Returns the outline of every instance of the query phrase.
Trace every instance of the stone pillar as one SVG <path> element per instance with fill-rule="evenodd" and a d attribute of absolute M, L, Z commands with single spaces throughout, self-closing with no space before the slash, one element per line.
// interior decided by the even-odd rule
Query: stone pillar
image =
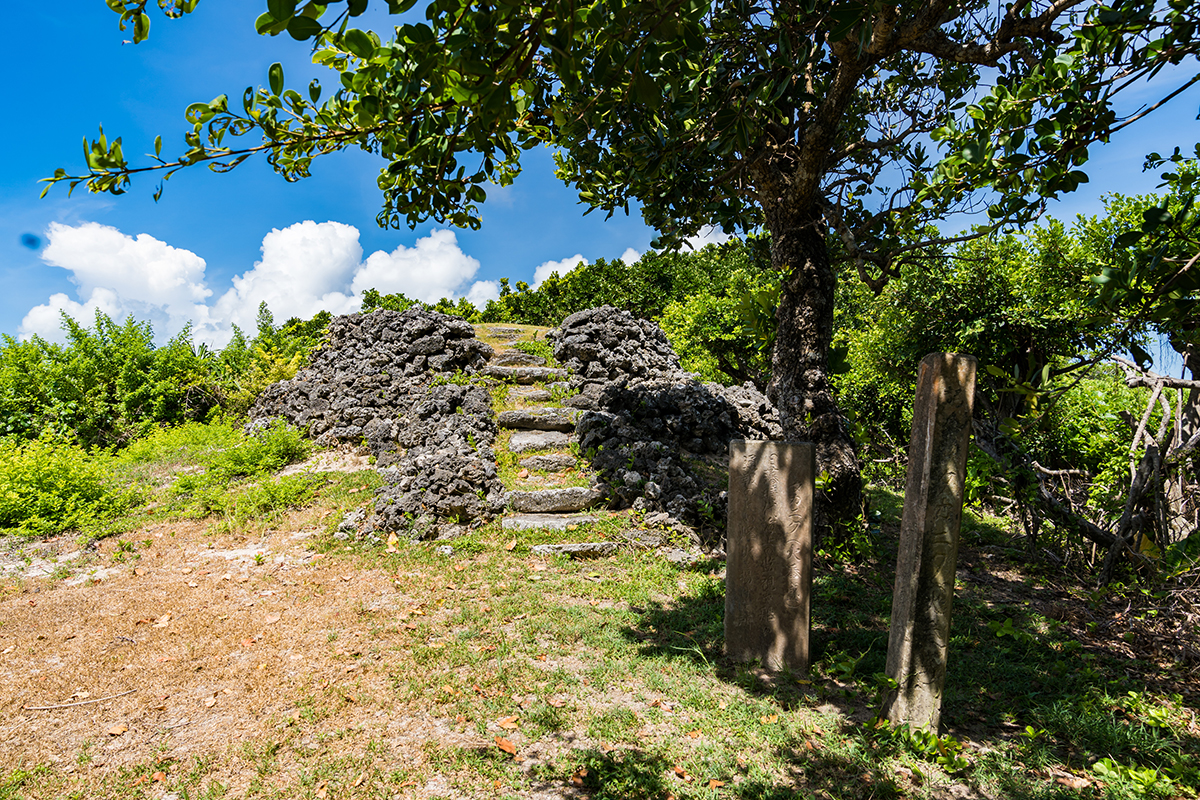
<path fill-rule="evenodd" d="M 804 673 L 809 667 L 809 648 L 815 446 L 810 443 L 736 440 L 730 443 L 726 576 L 725 638 L 727 655 L 737 661 L 759 660 L 767 669 L 776 670 L 786 667 Z"/>
<path fill-rule="evenodd" d="M 887 657 L 886 674 L 899 685 L 886 699 L 883 711 L 890 723 L 937 731 L 946 671 L 950 620 L 975 385 L 976 358 L 957 354 L 933 353 L 922 359 L 917 384 Z"/>

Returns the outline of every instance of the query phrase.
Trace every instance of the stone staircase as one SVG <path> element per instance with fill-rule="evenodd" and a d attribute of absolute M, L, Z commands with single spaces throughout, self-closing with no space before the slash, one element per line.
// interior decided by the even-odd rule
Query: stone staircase
<path fill-rule="evenodd" d="M 554 401 L 550 389 L 567 378 L 565 370 L 547 367 L 545 359 L 512 348 L 511 344 L 528 337 L 527 331 L 516 327 L 488 326 L 486 333 L 497 351 L 483 374 L 511 385 L 506 399 L 517 407 L 499 412 L 497 420 L 500 429 L 512 432 L 507 441 L 507 450 L 519 458 L 518 488 L 509 488 L 511 512 L 501 519 L 502 528 L 513 531 L 535 529 L 566 531 L 597 522 L 599 517 L 584 512 L 603 502 L 603 494 L 590 486 L 557 486 L 553 484 L 578 481 L 580 475 L 586 475 L 586 466 L 571 451 L 578 410 L 545 405 Z M 616 547 L 611 543 L 581 543 L 576 545 L 554 545 L 556 551 L 568 552 L 562 548 L 577 548 L 570 553 L 581 556 L 603 554 Z"/>

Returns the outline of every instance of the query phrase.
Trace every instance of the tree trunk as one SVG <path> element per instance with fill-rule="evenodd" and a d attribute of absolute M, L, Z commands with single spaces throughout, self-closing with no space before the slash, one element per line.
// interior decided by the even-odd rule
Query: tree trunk
<path fill-rule="evenodd" d="M 828 255 L 823 220 L 814 208 L 805 213 L 779 209 L 766 209 L 766 223 L 771 235 L 772 266 L 785 274 L 776 315 L 777 329 L 772 362 L 772 375 L 767 394 L 779 411 L 785 439 L 813 442 L 816 446 L 817 470 L 829 476 L 823 492 L 819 492 L 816 513 L 817 532 L 824 537 L 832 536 L 831 544 L 844 539 L 862 515 L 862 490 L 859 464 L 848 424 L 837 405 L 828 378 L 828 354 L 832 342 L 836 277 Z"/>

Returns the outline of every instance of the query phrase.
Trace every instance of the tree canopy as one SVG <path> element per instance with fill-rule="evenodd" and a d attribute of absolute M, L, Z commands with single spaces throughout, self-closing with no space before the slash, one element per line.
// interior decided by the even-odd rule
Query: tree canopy
<path fill-rule="evenodd" d="M 1200 80 L 1200 74 L 1182 78 L 1153 103 L 1121 117 L 1117 101 L 1169 66 L 1196 61 L 1198 8 L 1187 1 L 1020 0 L 1004 6 L 982 1 L 660 0 L 632 4 L 615 0 L 432 0 L 418 16 L 414 0 L 386 0 L 399 22 L 391 37 L 353 27 L 370 0 L 324 3 L 271 0 L 255 25 L 261 33 L 312 41 L 314 61 L 339 73 L 331 96 L 314 80 L 303 94 L 287 86 L 280 65 L 270 68 L 267 88 L 247 88 L 238 103 L 224 95 L 187 108 L 186 151 L 173 161 L 161 158 L 144 168 L 127 162 L 119 139 L 85 141 L 88 171 L 75 177 L 60 169 L 48 180 L 121 194 L 136 172 L 171 172 L 201 162 L 220 172 L 259 152 L 288 180 L 304 178 L 316 156 L 356 146 L 380 155 L 381 226 L 413 225 L 428 219 L 476 228 L 488 184 L 508 184 L 519 171 L 521 151 L 543 143 L 558 147 L 558 175 L 578 188 L 582 202 L 611 214 L 640 202 L 644 217 L 668 246 L 708 225 L 770 232 L 773 266 L 787 275 L 780 292 L 770 394 L 780 408 L 788 437 L 814 440 L 839 512 L 854 516 L 859 473 L 853 445 L 827 379 L 836 281 L 833 260 L 847 261 L 877 291 L 907 263 L 935 253 L 947 242 L 927 225 L 959 211 L 983 209 L 994 223 L 1031 220 L 1049 198 L 1083 185 L 1088 150 Z M 107 0 L 139 41 L 149 33 L 146 0 Z M 189 13 L 198 0 L 160 2 L 169 17 Z M 240 148 L 233 141 L 249 134 L 261 140 Z"/>

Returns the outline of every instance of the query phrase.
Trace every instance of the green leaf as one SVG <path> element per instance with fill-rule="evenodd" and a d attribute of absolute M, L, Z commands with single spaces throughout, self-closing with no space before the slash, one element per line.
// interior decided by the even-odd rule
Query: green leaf
<path fill-rule="evenodd" d="M 162 143 L 162 139 L 161 135 L 157 135 L 155 141 L 155 154 L 157 158 L 161 156 Z"/>
<path fill-rule="evenodd" d="M 269 67 L 268 74 L 270 87 L 273 94 L 278 95 L 283 91 L 284 79 L 283 66 L 278 62 L 276 62 Z"/>
<path fill-rule="evenodd" d="M 1153 364 L 1153 359 L 1149 353 L 1136 343 L 1130 343 L 1129 348 L 1130 353 L 1139 366 L 1144 369 Z"/>
<path fill-rule="evenodd" d="M 1148 233 L 1153 231 L 1160 226 L 1173 224 L 1175 218 L 1167 209 L 1165 205 L 1162 207 L 1151 207 L 1143 212 L 1143 221 L 1142 230 Z"/>
<path fill-rule="evenodd" d="M 296 0 L 268 0 L 268 11 L 276 20 L 281 21 L 291 18 L 295 13 L 297 2 Z"/>
<path fill-rule="evenodd" d="M 293 16 L 286 27 L 288 32 L 295 40 L 302 41 L 316 37 L 322 32 L 323 26 L 315 19 L 305 16 Z"/>
<path fill-rule="evenodd" d="M 308 91 L 311 102 L 315 104 L 319 101 L 321 94 L 321 85 L 317 79 L 313 79 L 309 84 Z"/>
<path fill-rule="evenodd" d="M 1140 230 L 1131 230 L 1123 233 L 1116 237 L 1114 241 L 1114 246 L 1119 249 L 1123 249 L 1133 246 L 1145 236 L 1145 232 Z"/>
<path fill-rule="evenodd" d="M 349 16 L 354 17 L 362 14 L 368 9 L 368 0 L 348 0 Z"/>
<path fill-rule="evenodd" d="M 972 142 L 963 147 L 961 151 L 962 157 L 970 163 L 977 164 L 982 163 L 984 150 L 982 146 L 976 142 Z"/>
<path fill-rule="evenodd" d="M 273 26 L 277 24 L 278 20 L 269 13 L 271 12 L 265 12 L 258 17 L 254 23 L 256 32 L 262 35 L 267 34 Z"/>
<path fill-rule="evenodd" d="M 365 60 L 371 58 L 375 51 L 375 46 L 374 42 L 369 34 L 359 29 L 350 29 L 344 34 L 343 41 L 346 48 L 355 55 Z"/>
<path fill-rule="evenodd" d="M 134 35 L 133 40 L 135 44 L 145 40 L 148 36 L 150 27 L 150 19 L 148 14 L 140 13 L 135 17 L 134 24 Z"/>

